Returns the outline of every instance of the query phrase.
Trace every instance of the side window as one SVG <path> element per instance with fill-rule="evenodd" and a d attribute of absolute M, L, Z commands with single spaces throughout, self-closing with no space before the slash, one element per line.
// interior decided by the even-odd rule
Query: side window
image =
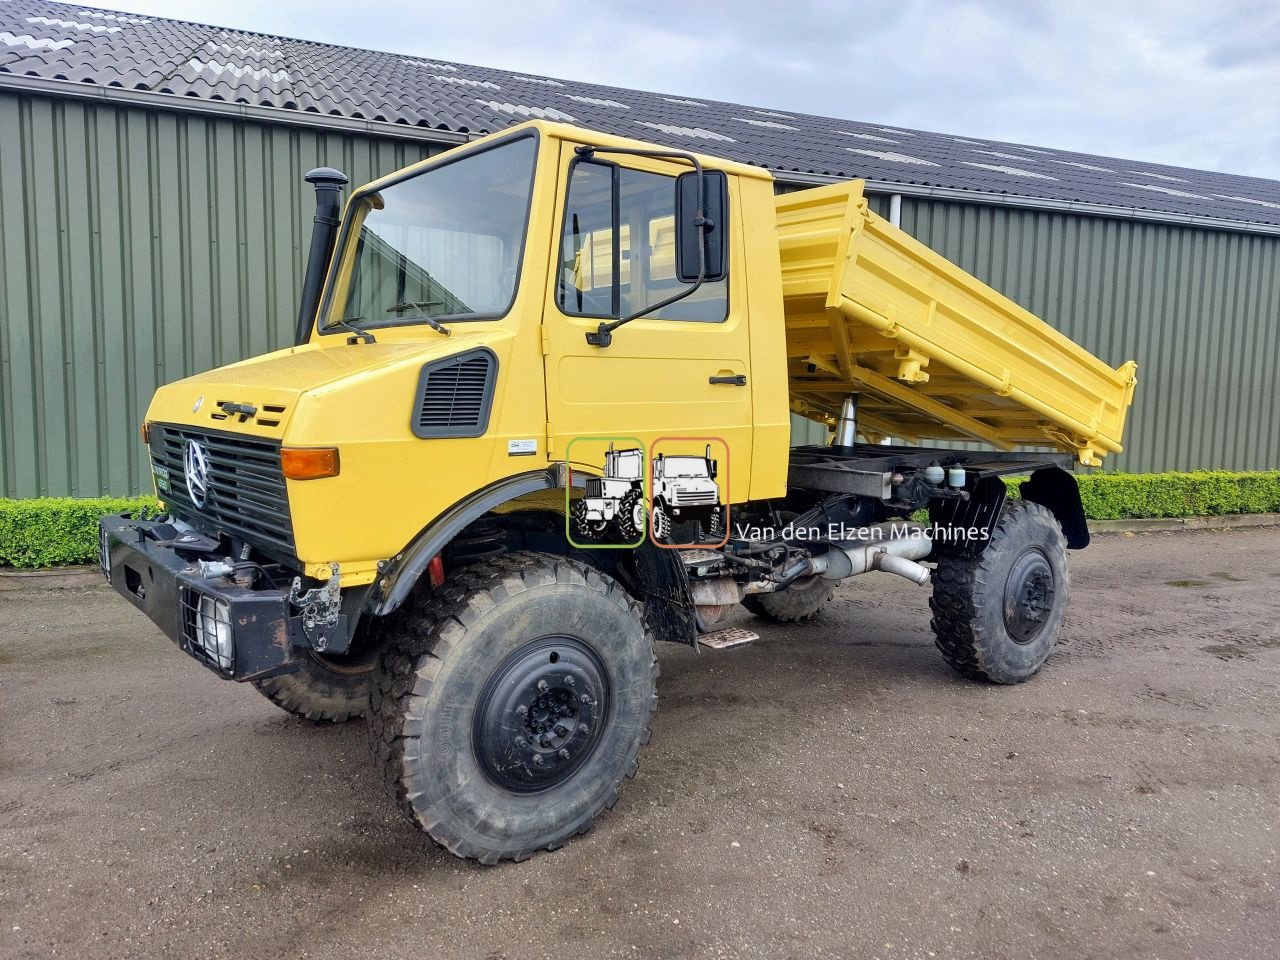
<path fill-rule="evenodd" d="M 562 239 L 557 304 L 566 315 L 611 318 L 631 315 L 678 293 L 684 285 L 675 276 L 675 178 L 593 160 L 577 160 L 571 170 Z M 704 283 L 694 294 L 648 315 L 656 319 L 719 322 L 727 317 L 727 280 Z"/>

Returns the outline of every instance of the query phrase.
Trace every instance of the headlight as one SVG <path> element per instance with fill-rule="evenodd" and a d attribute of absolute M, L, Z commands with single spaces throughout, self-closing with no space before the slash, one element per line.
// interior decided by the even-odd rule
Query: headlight
<path fill-rule="evenodd" d="M 196 640 L 208 658 L 213 661 L 222 669 L 228 671 L 232 670 L 234 654 L 229 616 L 229 607 L 228 602 L 201 594 L 196 611 Z"/>

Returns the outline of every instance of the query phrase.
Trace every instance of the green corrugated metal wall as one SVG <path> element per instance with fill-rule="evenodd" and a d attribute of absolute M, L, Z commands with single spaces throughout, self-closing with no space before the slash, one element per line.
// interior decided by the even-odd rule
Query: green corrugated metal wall
<path fill-rule="evenodd" d="M 139 491 L 151 485 L 137 428 L 156 385 L 290 343 L 315 202 L 301 174 L 317 164 L 337 166 L 359 184 L 428 155 L 427 145 L 160 111 L 0 93 L 0 413 L 0 496 L 87 495 Z"/>
<path fill-rule="evenodd" d="M 285 344 L 290 340 L 313 201 L 299 176 L 312 165 L 333 164 L 361 183 L 434 152 L 424 144 L 0 92 L 0 465 L 0 496 L 125 493 L 150 486 L 136 427 L 157 384 Z M 903 198 L 902 226 L 935 249 L 1003 291 L 1111 363 L 1137 358 L 1141 381 L 1128 432 L 1129 451 L 1108 461 L 1110 469 L 1266 468 L 1280 466 L 1280 372 L 1280 238 L 929 200 Z M 816 424 L 793 418 L 795 442 L 820 442 L 826 432 Z M 886 215 L 888 197 L 874 196 L 873 208 Z"/>
<path fill-rule="evenodd" d="M 1108 470 L 1273 469 L 1280 463 L 1280 237 L 1213 231 L 1124 220 L 902 198 L 901 227 L 1047 321 L 1114 367 L 1131 358 L 1139 362 L 1139 383 L 1126 431 L 1126 452 L 1106 458 Z"/>

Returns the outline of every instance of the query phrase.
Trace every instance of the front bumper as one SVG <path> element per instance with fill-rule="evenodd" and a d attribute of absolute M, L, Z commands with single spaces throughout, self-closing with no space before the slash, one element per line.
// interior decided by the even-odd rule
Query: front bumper
<path fill-rule="evenodd" d="M 100 521 L 100 564 L 110 585 L 142 611 L 184 651 L 224 678 L 245 681 L 288 672 L 301 665 L 305 640 L 298 620 L 292 616 L 286 591 L 258 590 L 235 585 L 226 580 L 202 578 L 195 562 L 181 557 L 174 547 L 175 527 L 160 521 L 143 521 L 124 514 L 104 517 Z"/>

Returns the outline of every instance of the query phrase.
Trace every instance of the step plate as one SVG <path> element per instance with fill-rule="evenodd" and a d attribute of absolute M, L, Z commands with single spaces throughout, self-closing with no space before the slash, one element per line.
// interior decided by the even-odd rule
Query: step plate
<path fill-rule="evenodd" d="M 747 644 L 759 638 L 759 634 L 739 627 L 729 627 L 720 630 L 698 635 L 698 644 L 718 650 L 731 648 Z"/>

